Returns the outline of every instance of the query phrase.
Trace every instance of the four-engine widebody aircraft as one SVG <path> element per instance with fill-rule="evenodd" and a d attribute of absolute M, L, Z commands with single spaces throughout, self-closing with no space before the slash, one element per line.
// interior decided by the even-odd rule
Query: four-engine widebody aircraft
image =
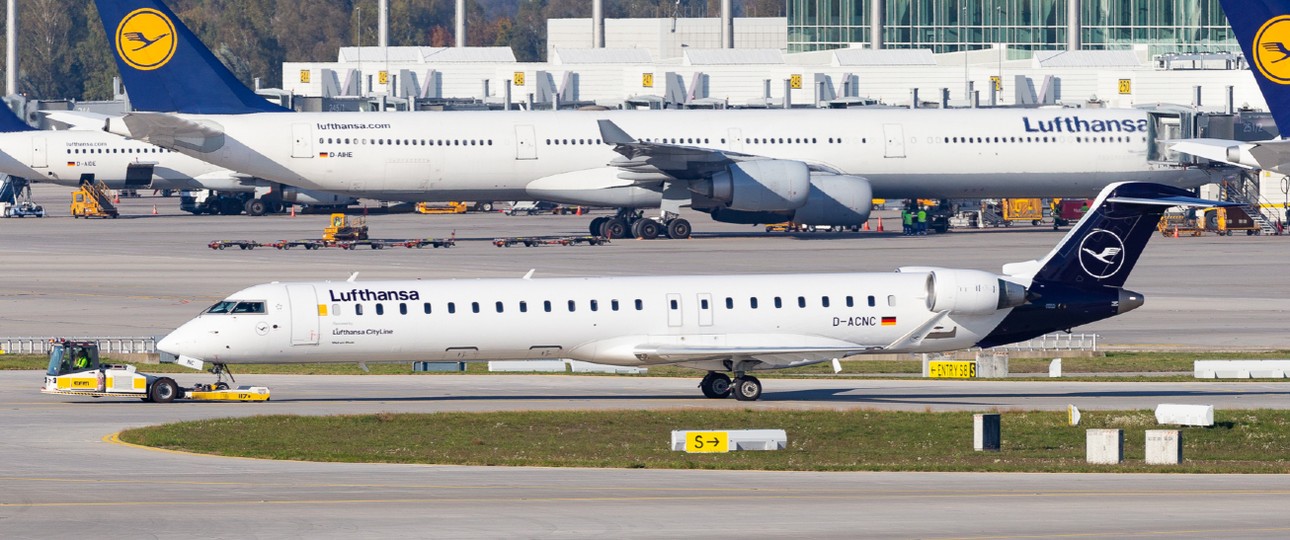
<path fill-rule="evenodd" d="M 541 200 L 621 208 L 617 216 L 593 222 L 591 233 L 620 237 L 689 237 L 692 225 L 677 214 L 687 204 L 727 223 L 769 223 L 793 220 L 803 224 L 856 226 L 868 221 L 872 198 L 1086 197 L 1118 181 L 1148 181 L 1192 189 L 1217 179 L 1216 171 L 1164 162 L 1156 137 L 1170 113 L 1130 109 L 1010 109 L 910 110 L 905 109 L 550 112 L 352 112 L 296 113 L 269 103 L 239 82 L 163 3 L 153 0 L 95 0 L 135 112 L 107 122 L 106 130 L 160 145 L 245 174 L 305 188 L 385 200 Z M 661 208 L 661 216 L 641 219 L 636 209 Z"/>
<path fill-rule="evenodd" d="M 253 286 L 231 295 L 162 339 L 157 349 L 178 355 L 185 365 L 271 363 L 570 358 L 605 364 L 636 366 L 674 364 L 709 371 L 700 386 L 706 396 L 758 400 L 763 388 L 752 371 L 800 366 L 863 353 L 932 352 L 1003 345 L 1125 313 L 1142 305 L 1143 296 L 1122 287 L 1167 206 L 1208 206 L 1225 204 L 1193 198 L 1183 189 L 1147 183 L 1119 183 L 1105 188 L 1084 218 L 1043 259 L 1004 266 L 1003 274 L 966 269 L 907 267 L 893 273 L 630 277 L 275 283 Z"/>

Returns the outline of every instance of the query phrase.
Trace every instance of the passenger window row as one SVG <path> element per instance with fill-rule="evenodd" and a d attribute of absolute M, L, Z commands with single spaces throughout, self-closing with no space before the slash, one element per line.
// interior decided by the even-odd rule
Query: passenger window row
<path fill-rule="evenodd" d="M 1029 137 L 1017 137 L 945 137 L 939 142 L 953 144 L 973 144 L 980 143 L 984 144 L 997 143 L 1055 143 L 1060 142 L 1057 136 Z M 1091 136 L 1078 136 L 1073 139 L 1078 143 L 1093 143 L 1097 142 L 1108 143 L 1126 143 L 1131 142 L 1131 137 L 1125 136 L 1103 136 L 1099 137 Z M 1142 142 L 1147 142 L 1146 137 L 1142 137 Z"/>
<path fill-rule="evenodd" d="M 588 311 L 597 312 L 604 306 L 599 300 L 590 300 L 582 303 Z M 486 308 L 479 302 L 462 303 L 463 309 L 468 305 L 470 313 L 480 313 Z M 441 307 L 449 314 L 457 314 L 459 306 L 457 302 L 447 302 Z M 543 312 L 550 313 L 554 311 L 557 304 L 549 300 L 543 300 L 540 305 Z M 507 308 L 506 303 L 497 300 L 490 308 L 497 313 L 505 313 Z M 515 304 L 515 309 L 521 313 L 529 312 L 530 306 L 528 301 L 520 301 Z M 568 312 L 576 312 L 579 308 L 580 302 L 573 300 L 568 300 L 565 306 Z M 610 311 L 620 311 L 622 307 L 618 299 L 609 300 L 608 307 Z M 644 304 L 643 299 L 634 299 L 631 304 L 635 311 L 643 311 Z M 385 306 L 381 303 L 375 303 L 373 308 L 376 315 L 385 315 Z M 360 316 L 364 314 L 364 303 L 353 304 L 354 314 Z M 433 310 L 431 302 L 424 302 L 421 307 L 423 314 L 432 314 Z M 409 312 L 409 305 L 405 303 L 398 303 L 399 314 L 406 316 Z M 341 315 L 342 304 L 332 304 L 332 315 Z"/>
<path fill-rule="evenodd" d="M 417 139 L 377 139 L 355 138 L 319 138 L 318 143 L 323 144 L 347 144 L 370 145 L 411 146 L 493 146 L 493 140 L 489 139 L 477 140 L 473 139 L 463 140 L 439 140 Z"/>
<path fill-rule="evenodd" d="M 589 145 L 594 144 L 598 145 L 603 143 L 600 139 L 546 139 L 546 145 Z"/>
<path fill-rule="evenodd" d="M 830 308 L 832 304 L 831 296 L 820 296 L 820 306 L 824 308 Z M 796 299 L 796 305 L 800 308 L 804 308 L 808 307 L 808 298 L 804 296 L 798 296 Z M 856 297 L 848 295 L 844 297 L 845 307 L 856 307 Z M 734 297 L 725 297 L 725 309 L 734 310 L 736 303 Z M 748 305 L 750 309 L 758 309 L 760 304 L 758 297 L 749 297 Z M 783 308 L 785 304 L 782 297 L 777 296 L 772 298 L 772 303 L 775 308 Z M 868 307 L 876 307 L 876 296 L 870 295 L 864 298 Z M 894 307 L 895 305 L 895 296 L 893 295 L 888 297 L 888 305 Z M 705 305 L 700 307 L 707 309 Z"/>
<path fill-rule="evenodd" d="M 173 151 L 162 148 L 156 147 L 142 147 L 138 148 L 73 148 L 65 150 L 67 154 L 115 154 L 120 153 L 124 154 L 133 153 L 169 153 Z"/>

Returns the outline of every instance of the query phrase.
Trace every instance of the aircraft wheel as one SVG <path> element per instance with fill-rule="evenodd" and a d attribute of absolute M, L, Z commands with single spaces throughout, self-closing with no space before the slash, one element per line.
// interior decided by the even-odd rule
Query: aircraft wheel
<path fill-rule="evenodd" d="M 592 236 L 599 236 L 603 235 L 603 224 L 612 218 L 601 216 L 593 219 L 590 223 L 589 229 Z"/>
<path fill-rule="evenodd" d="M 214 385 L 215 390 L 219 391 L 228 390 L 230 386 L 226 382 L 220 381 Z"/>
<path fill-rule="evenodd" d="M 736 378 L 733 382 L 733 392 L 736 399 L 740 401 L 755 401 L 759 399 L 762 393 L 762 386 L 760 382 L 756 377 L 750 376 Z"/>
<path fill-rule="evenodd" d="M 668 238 L 673 239 L 686 239 L 690 237 L 692 232 L 691 224 L 687 220 L 680 218 L 676 218 L 667 222 L 666 231 Z"/>
<path fill-rule="evenodd" d="M 172 379 L 163 377 L 155 381 L 149 391 L 149 396 L 153 402 L 160 403 L 169 403 L 175 400 L 179 394 L 178 386 Z"/>
<path fill-rule="evenodd" d="M 261 216 L 266 214 L 268 210 L 268 205 L 261 199 L 256 198 L 245 201 L 243 209 L 248 216 Z"/>
<path fill-rule="evenodd" d="M 611 218 L 602 224 L 601 231 L 601 236 L 609 238 L 619 239 L 627 237 L 629 232 L 629 228 L 627 222 L 620 218 Z"/>
<path fill-rule="evenodd" d="M 632 228 L 632 233 L 634 237 L 647 240 L 656 239 L 659 235 L 660 224 L 652 219 L 642 218 L 633 223 Z"/>
<path fill-rule="evenodd" d="M 715 399 L 727 398 L 731 393 L 731 380 L 727 375 L 717 372 L 709 372 L 703 379 L 699 385 L 705 397 Z"/>

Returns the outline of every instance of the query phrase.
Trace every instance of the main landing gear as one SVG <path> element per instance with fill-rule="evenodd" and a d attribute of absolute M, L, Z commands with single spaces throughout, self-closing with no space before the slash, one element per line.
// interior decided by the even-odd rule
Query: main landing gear
<path fill-rule="evenodd" d="M 716 399 L 725 398 L 733 394 L 738 401 L 755 401 L 759 399 L 762 393 L 762 386 L 758 378 L 739 372 L 735 372 L 736 376 L 733 380 L 725 374 L 720 372 L 710 371 L 702 380 L 699 386 L 705 397 Z"/>
<path fill-rule="evenodd" d="M 692 226 L 688 221 L 679 217 L 672 217 L 668 219 L 657 219 L 643 216 L 641 212 L 634 209 L 623 208 L 618 210 L 613 217 L 604 216 L 593 219 L 590 224 L 589 231 L 593 236 L 603 236 L 610 239 L 631 237 L 642 239 L 654 239 L 663 236 L 672 239 L 682 239 L 689 238 L 692 232 Z"/>

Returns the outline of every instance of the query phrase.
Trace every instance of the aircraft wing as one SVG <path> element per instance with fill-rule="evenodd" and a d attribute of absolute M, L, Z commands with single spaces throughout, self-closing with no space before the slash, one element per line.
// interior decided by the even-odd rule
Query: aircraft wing
<path fill-rule="evenodd" d="M 622 170 L 619 177 L 641 183 L 680 180 L 701 180 L 721 171 L 734 162 L 769 159 L 764 156 L 680 144 L 640 141 L 625 132 L 611 120 L 603 119 L 598 120 L 602 138 L 606 143 L 614 145 L 614 150 L 623 156 L 609 164 Z M 807 162 L 807 166 L 812 170 L 837 174 L 841 174 L 831 167 Z"/>
<path fill-rule="evenodd" d="M 646 363 L 678 363 L 711 360 L 738 359 L 755 359 L 776 366 L 799 365 L 824 361 L 881 349 L 883 346 L 867 346 L 852 344 L 849 346 L 747 347 L 699 346 L 656 345 L 645 345 L 637 347 L 635 354 L 637 358 Z"/>
<path fill-rule="evenodd" d="M 1290 174 L 1290 140 L 1274 140 L 1258 142 L 1247 142 L 1219 139 L 1190 139 L 1176 142 L 1171 146 L 1173 150 L 1213 161 L 1247 168 L 1268 170 L 1284 174 Z"/>
<path fill-rule="evenodd" d="M 65 127 L 66 129 L 79 130 L 103 130 L 109 116 L 101 114 L 84 111 L 38 111 L 52 122 Z"/>

